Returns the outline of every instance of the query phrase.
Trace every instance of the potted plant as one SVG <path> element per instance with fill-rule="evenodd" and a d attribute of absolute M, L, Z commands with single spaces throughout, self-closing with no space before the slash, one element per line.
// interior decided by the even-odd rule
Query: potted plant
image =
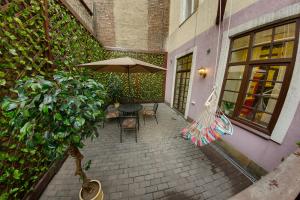
<path fill-rule="evenodd" d="M 224 110 L 225 114 L 228 115 L 233 112 L 234 107 L 234 103 L 230 102 L 224 102 L 226 101 L 223 102 Z"/>
<path fill-rule="evenodd" d="M 121 78 L 117 75 L 113 74 L 110 74 L 108 84 L 108 95 L 114 104 L 116 108 L 119 107 L 119 103 L 120 99 L 122 96 L 122 90 L 123 90 L 122 86 L 122 82 Z"/>
<path fill-rule="evenodd" d="M 27 146 L 40 146 L 47 155 L 54 159 L 60 157 L 67 151 L 72 157 L 76 159 L 76 168 L 75 175 L 79 175 L 83 182 L 80 192 L 80 199 L 103 199 L 103 194 L 100 182 L 96 180 L 92 180 L 87 177 L 82 167 L 83 156 L 78 149 L 84 146 L 83 141 L 88 138 L 98 137 L 95 125 L 103 116 L 103 100 L 106 95 L 105 91 L 102 85 L 94 80 L 84 76 L 76 72 L 57 72 L 51 80 L 42 76 L 28 77 L 17 82 L 15 90 L 16 94 L 16 98 L 5 98 L 2 104 L 2 109 L 4 113 L 9 119 L 9 130 L 11 134 L 16 134 L 21 141 L 25 141 Z"/>

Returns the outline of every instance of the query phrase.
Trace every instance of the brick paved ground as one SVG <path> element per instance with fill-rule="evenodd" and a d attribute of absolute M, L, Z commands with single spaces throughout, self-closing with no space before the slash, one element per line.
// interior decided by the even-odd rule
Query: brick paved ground
<path fill-rule="evenodd" d="M 242 190 L 251 184 L 249 180 L 209 146 L 199 148 L 195 147 L 188 142 L 179 137 L 179 132 L 186 124 L 185 120 L 164 104 L 159 104 L 158 115 L 159 124 L 157 125 L 154 119 L 148 118 L 145 124 L 141 123 L 141 127 L 138 135 L 138 143 L 135 143 L 134 134 L 129 132 L 125 137 L 123 144 L 119 143 L 119 129 L 116 122 L 109 122 L 105 124 L 105 128 L 98 128 L 100 137 L 92 142 L 88 142 L 83 152 L 86 160 L 92 159 L 92 164 L 90 170 L 86 173 L 91 177 L 101 181 L 106 200 L 123 199 L 135 200 L 152 199 L 182 200 L 201 199 L 208 199 L 213 200 L 226 199 Z M 78 199 L 78 192 L 80 188 L 79 178 L 74 176 L 74 162 L 72 158 L 68 158 L 58 173 L 50 183 L 40 199 L 45 200 Z"/>

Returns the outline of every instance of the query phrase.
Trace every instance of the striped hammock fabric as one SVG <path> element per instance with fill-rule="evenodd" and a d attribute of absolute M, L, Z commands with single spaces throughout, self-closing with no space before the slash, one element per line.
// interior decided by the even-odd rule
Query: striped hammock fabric
<path fill-rule="evenodd" d="M 219 139 L 225 135 L 233 135 L 233 129 L 232 125 L 230 121 L 221 110 L 217 105 L 217 97 L 215 89 L 206 102 L 204 111 L 201 113 L 199 119 L 195 121 L 190 125 L 182 130 L 182 137 L 189 140 L 194 144 L 198 146 L 202 146 L 210 143 L 215 140 Z"/>

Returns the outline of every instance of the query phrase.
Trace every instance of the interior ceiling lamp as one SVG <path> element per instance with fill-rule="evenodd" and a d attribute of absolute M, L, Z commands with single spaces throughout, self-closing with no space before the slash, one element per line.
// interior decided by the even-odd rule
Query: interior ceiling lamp
<path fill-rule="evenodd" d="M 203 78 L 205 78 L 207 74 L 207 69 L 204 67 L 200 67 L 198 70 L 198 74 Z"/>

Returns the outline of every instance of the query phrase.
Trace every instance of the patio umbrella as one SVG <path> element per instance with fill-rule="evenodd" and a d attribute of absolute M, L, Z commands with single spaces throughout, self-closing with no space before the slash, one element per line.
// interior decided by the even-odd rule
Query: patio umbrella
<path fill-rule="evenodd" d="M 128 57 L 122 57 L 120 58 L 110 59 L 106 60 L 88 63 L 82 64 L 78 66 L 80 67 L 84 67 L 92 69 L 96 71 L 103 72 L 116 72 L 127 73 L 128 75 L 128 80 L 129 92 L 131 92 L 130 81 L 130 73 L 154 73 L 160 71 L 166 71 L 166 69 L 152 64 Z"/>

